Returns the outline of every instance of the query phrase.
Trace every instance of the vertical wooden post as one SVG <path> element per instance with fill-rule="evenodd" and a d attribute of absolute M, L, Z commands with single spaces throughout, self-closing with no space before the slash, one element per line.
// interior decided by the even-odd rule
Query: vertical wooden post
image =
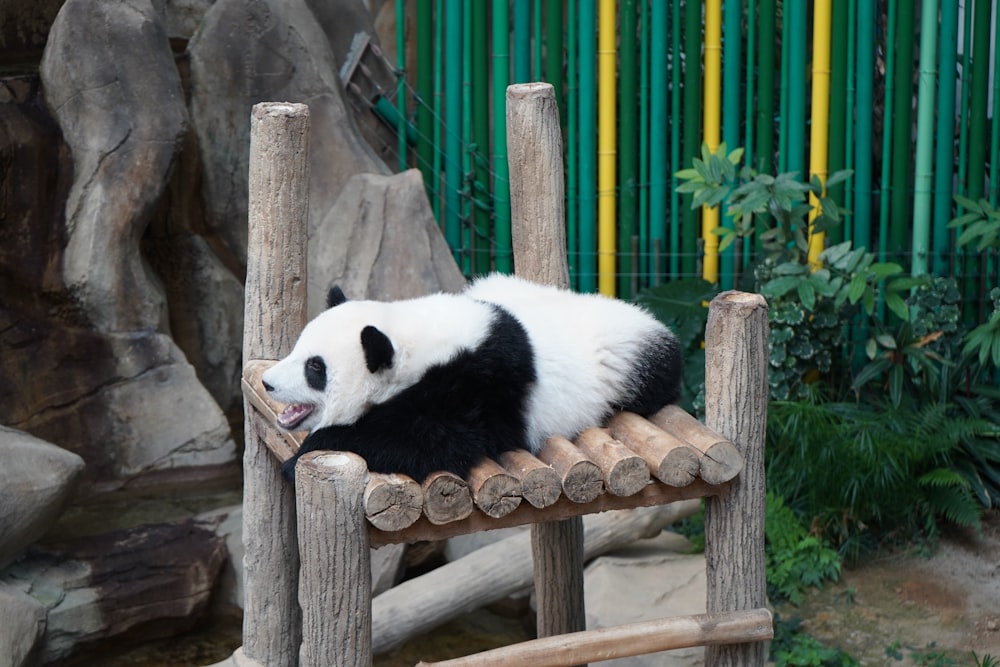
<path fill-rule="evenodd" d="M 372 663 L 371 565 L 367 523 L 364 515 L 363 496 L 369 477 L 366 462 L 356 454 L 320 451 L 307 453 L 296 465 L 296 498 L 301 511 L 298 517 L 298 532 L 301 566 L 298 590 L 302 616 L 301 667 L 370 667 Z"/>
<path fill-rule="evenodd" d="M 252 107 L 249 173 L 249 225 L 243 359 L 277 359 L 287 354 L 305 323 L 306 312 L 306 240 L 309 172 L 308 163 L 309 109 L 303 104 L 262 103 Z M 297 600 L 298 556 L 294 489 L 281 476 L 279 466 L 257 433 L 253 409 L 245 403 L 246 422 L 244 463 L 243 528 L 245 583 L 243 655 L 260 664 L 277 667 L 297 666 L 301 631 L 301 616 Z"/>
<path fill-rule="evenodd" d="M 540 283 L 569 287 L 565 235 L 564 186 L 561 131 L 553 86 L 546 83 L 511 84 L 507 90 L 507 132 L 511 201 L 512 238 L 516 275 Z M 586 629 L 583 584 L 583 537 L 582 518 L 578 518 L 532 525 L 532 545 L 534 565 L 534 582 L 537 600 L 537 631 L 539 638 Z"/>
<path fill-rule="evenodd" d="M 764 458 L 768 393 L 768 327 L 767 304 L 761 295 L 729 291 L 720 294 L 711 302 L 706 330 L 706 425 L 734 443 L 744 457 L 744 467 L 723 496 L 707 498 L 705 516 L 705 550 L 707 573 L 707 612 L 740 611 L 766 607 L 764 544 L 765 489 Z M 766 642 L 706 646 L 707 667 L 736 666 L 763 666 L 767 657 Z"/>

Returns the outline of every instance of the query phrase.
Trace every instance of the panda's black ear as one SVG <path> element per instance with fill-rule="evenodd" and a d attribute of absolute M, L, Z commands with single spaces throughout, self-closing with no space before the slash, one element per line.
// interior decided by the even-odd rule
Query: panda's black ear
<path fill-rule="evenodd" d="M 375 327 L 368 325 L 361 331 L 361 342 L 365 355 L 367 367 L 372 374 L 384 369 L 391 368 L 393 364 L 394 351 L 391 341 L 385 334 Z"/>
<path fill-rule="evenodd" d="M 332 308 L 341 304 L 347 301 L 346 296 L 338 285 L 335 285 L 330 288 L 327 295 L 326 304 L 327 308 Z"/>

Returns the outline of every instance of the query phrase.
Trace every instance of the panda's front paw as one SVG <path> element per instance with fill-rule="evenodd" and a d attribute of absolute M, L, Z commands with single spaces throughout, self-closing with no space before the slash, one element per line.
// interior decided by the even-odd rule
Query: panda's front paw
<path fill-rule="evenodd" d="M 283 476 L 288 480 L 294 484 L 295 478 L 295 467 L 299 456 L 295 455 L 282 463 L 281 470 Z"/>

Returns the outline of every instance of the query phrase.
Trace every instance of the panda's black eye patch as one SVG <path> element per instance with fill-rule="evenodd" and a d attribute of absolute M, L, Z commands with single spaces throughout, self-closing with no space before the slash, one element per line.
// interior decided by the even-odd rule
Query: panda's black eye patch
<path fill-rule="evenodd" d="M 325 388 L 327 380 L 326 375 L 326 365 L 322 358 L 318 356 L 313 356 L 308 359 L 305 364 L 305 376 L 308 386 L 314 390 L 321 391 Z"/>

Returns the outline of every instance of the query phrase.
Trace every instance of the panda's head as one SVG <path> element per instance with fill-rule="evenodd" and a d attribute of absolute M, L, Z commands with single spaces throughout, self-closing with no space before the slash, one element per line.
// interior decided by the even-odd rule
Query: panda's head
<path fill-rule="evenodd" d="M 307 324 L 290 354 L 264 373 L 262 379 L 264 387 L 272 398 L 288 405 L 278 418 L 278 426 L 288 430 L 312 430 L 328 426 L 353 424 L 372 406 L 387 399 L 393 391 L 392 375 L 396 353 L 392 341 L 378 326 L 384 315 L 384 304 L 368 301 L 348 301 L 339 287 L 332 287 L 327 298 L 328 309 Z"/>

